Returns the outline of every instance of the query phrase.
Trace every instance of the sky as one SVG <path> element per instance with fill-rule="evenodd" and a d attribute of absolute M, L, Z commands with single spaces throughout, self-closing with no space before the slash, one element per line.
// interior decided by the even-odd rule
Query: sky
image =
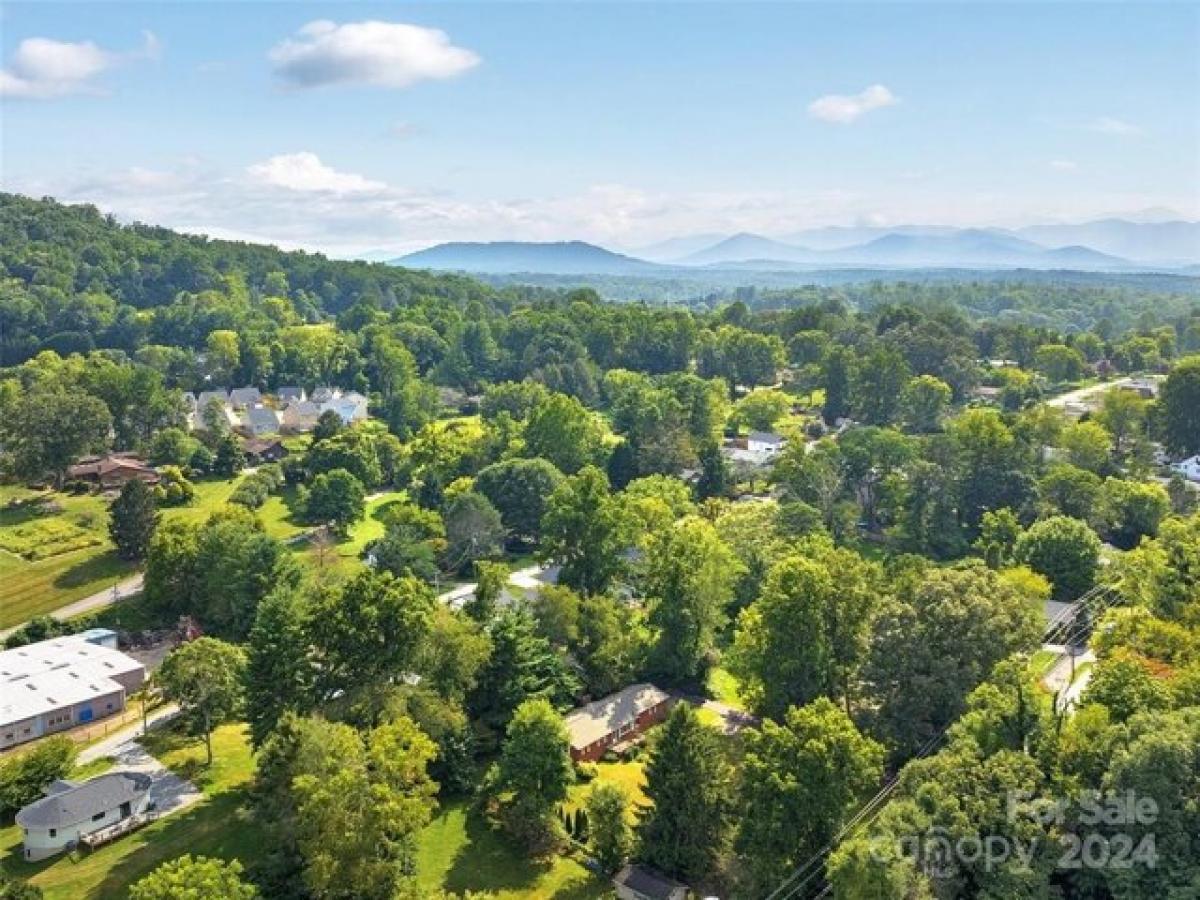
<path fill-rule="evenodd" d="M 587 240 L 626 250 L 680 235 L 749 231 L 777 236 L 831 224 L 1009 226 L 1117 215 L 1200 219 L 1200 3 L 536 3 L 178 2 L 4 3 L 0 8 L 0 188 L 96 205 L 124 219 L 341 255 L 402 252 L 446 240 Z"/>

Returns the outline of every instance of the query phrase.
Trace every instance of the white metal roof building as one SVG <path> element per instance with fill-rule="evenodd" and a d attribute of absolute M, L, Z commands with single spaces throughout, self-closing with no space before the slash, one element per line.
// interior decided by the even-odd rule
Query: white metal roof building
<path fill-rule="evenodd" d="M 111 647 L 112 634 L 101 629 L 49 640 L 0 652 L 0 749 L 115 714 L 124 709 L 127 693 L 137 689 L 145 680 L 145 668 L 140 662 Z"/>

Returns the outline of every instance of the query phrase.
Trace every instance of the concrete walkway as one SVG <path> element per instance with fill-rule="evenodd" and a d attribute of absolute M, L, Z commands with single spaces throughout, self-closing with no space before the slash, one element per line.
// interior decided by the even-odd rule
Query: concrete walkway
<path fill-rule="evenodd" d="M 141 572 L 106 589 L 49 612 L 47 614 L 59 620 L 63 620 L 106 607 L 142 591 L 144 577 Z M 28 623 L 22 623 L 0 631 L 0 640 L 18 630 Z"/>
<path fill-rule="evenodd" d="M 1057 644 L 1044 644 L 1042 649 L 1059 654 L 1058 658 L 1045 675 L 1042 680 L 1046 688 L 1057 695 L 1058 710 L 1062 711 L 1072 709 L 1090 681 L 1093 665 L 1097 659 L 1090 649 L 1071 648 Z M 1087 670 L 1081 673 L 1076 671 L 1087 665 Z M 1072 674 L 1076 673 L 1073 681 Z"/>

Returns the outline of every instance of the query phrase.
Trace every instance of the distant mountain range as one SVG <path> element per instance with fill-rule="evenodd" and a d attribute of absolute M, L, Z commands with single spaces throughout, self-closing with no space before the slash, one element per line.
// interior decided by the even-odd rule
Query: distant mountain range
<path fill-rule="evenodd" d="M 659 268 L 657 264 L 618 253 L 580 241 L 548 243 L 512 242 L 472 243 L 457 242 L 441 244 L 392 260 L 394 264 L 412 268 L 497 273 L 592 274 L 648 274 Z"/>
<path fill-rule="evenodd" d="M 533 273 L 559 275 L 604 274 L 667 275 L 695 269 L 775 270 L 815 268 L 873 268 L 1068 269 L 1103 272 L 1182 269 L 1194 267 L 1200 259 L 1200 222 L 1145 222 L 1109 219 L 1074 225 L 1040 225 L 1012 231 L 997 229 L 965 229 L 905 226 L 888 229 L 869 227 L 836 227 L 799 232 L 780 239 L 752 234 L 682 236 L 627 255 L 583 242 L 539 243 L 514 242 L 441 244 L 391 261 L 405 267 L 501 274 Z"/>

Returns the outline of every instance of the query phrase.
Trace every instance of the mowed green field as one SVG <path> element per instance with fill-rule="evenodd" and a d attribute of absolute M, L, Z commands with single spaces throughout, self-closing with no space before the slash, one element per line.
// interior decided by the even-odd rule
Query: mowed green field
<path fill-rule="evenodd" d="M 134 566 L 117 558 L 107 534 L 107 503 L 101 497 L 89 495 L 77 496 L 54 493 L 46 498 L 62 507 L 62 511 L 49 515 L 36 515 L 28 509 L 5 508 L 9 502 L 44 495 L 21 487 L 0 486 L 0 627 L 8 627 L 107 588 L 134 571 Z"/>
<path fill-rule="evenodd" d="M 0 509 L 0 628 L 18 625 L 38 615 L 49 613 L 74 601 L 111 588 L 114 583 L 135 573 L 137 567 L 117 557 L 108 535 L 108 501 L 97 495 L 75 495 L 30 491 L 20 487 L 0 486 L 0 508 L 10 500 L 41 496 L 61 507 L 61 511 L 38 516 L 28 510 Z M 386 492 L 368 502 L 365 516 L 335 548 L 334 565 L 340 570 L 353 570 L 366 544 L 382 536 L 385 527 L 379 517 L 389 505 L 405 498 L 403 491 Z M 162 509 L 164 520 L 177 519 L 200 524 L 229 500 L 241 476 L 233 479 L 203 479 L 195 482 L 196 496 L 190 505 Z M 289 542 L 311 529 L 301 521 L 295 508 L 296 488 L 287 485 L 255 512 L 270 536 Z M 292 545 L 309 562 L 314 558 L 308 543 L 298 542 Z"/>

